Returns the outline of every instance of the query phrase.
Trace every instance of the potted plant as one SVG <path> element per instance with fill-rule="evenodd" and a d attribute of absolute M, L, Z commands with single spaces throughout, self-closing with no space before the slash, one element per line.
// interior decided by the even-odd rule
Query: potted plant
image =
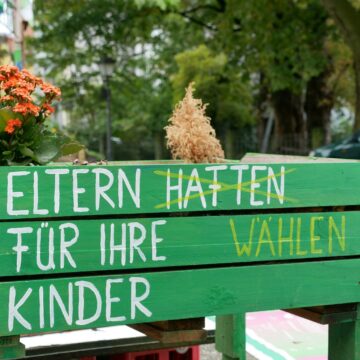
<path fill-rule="evenodd" d="M 0 165 L 43 165 L 61 156 L 77 152 L 83 147 L 80 144 L 66 136 L 55 131 L 49 129 L 46 121 L 54 111 L 53 102 L 60 99 L 61 93 L 60 89 L 52 85 L 33 75 L 27 70 L 19 70 L 16 66 L 5 65 L 0 67 Z"/>

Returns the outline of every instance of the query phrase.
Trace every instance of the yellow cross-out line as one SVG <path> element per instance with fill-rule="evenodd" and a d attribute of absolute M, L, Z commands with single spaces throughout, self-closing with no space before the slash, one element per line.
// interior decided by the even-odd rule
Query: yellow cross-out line
<path fill-rule="evenodd" d="M 159 170 L 155 170 L 154 173 L 161 176 L 168 176 L 172 178 L 182 179 L 189 180 L 194 180 L 198 181 L 203 184 L 221 185 L 220 189 L 215 191 L 220 192 L 231 190 L 241 190 L 245 192 L 257 194 L 288 201 L 291 202 L 297 202 L 297 200 L 295 199 L 259 190 L 249 189 L 248 186 L 254 183 L 260 183 L 276 177 L 280 176 L 283 173 L 278 173 L 273 175 L 263 177 L 255 180 L 251 180 L 246 182 L 238 183 L 231 185 L 226 183 L 220 182 L 214 182 L 213 180 L 197 177 L 196 176 L 182 175 L 173 173 L 169 173 L 166 171 Z M 207 190 L 199 193 L 176 199 L 163 203 L 159 204 L 155 206 L 156 209 L 167 207 L 173 204 L 187 200 L 193 199 L 208 195 L 213 194 L 213 190 Z M 283 174 L 287 174 L 295 171 L 295 168 L 284 171 Z"/>

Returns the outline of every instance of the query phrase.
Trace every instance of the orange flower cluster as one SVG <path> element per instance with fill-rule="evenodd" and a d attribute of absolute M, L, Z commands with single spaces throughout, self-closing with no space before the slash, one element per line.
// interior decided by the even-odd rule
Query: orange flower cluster
<path fill-rule="evenodd" d="M 30 114 L 35 116 L 36 117 L 38 116 L 41 109 L 40 107 L 30 102 L 25 102 L 23 103 L 17 103 L 12 109 L 13 111 L 21 114 L 24 115 Z"/>
<path fill-rule="evenodd" d="M 28 117 L 35 117 L 38 122 L 42 121 L 52 113 L 54 112 L 54 108 L 50 105 L 53 100 L 58 99 L 61 95 L 60 89 L 52 85 L 33 75 L 26 69 L 20 71 L 16 66 L 5 65 L 0 67 L 0 90 L 2 93 L 0 97 L 0 108 L 6 108 L 20 115 L 19 118 L 9 120 L 5 130 L 9 134 L 14 133 L 15 129 L 22 127 L 22 121 L 26 121 Z M 43 99 L 40 100 L 38 104 L 35 101 L 33 94 L 38 87 L 44 95 Z"/>
<path fill-rule="evenodd" d="M 45 112 L 45 114 L 49 115 L 53 113 L 55 111 L 54 107 L 53 107 L 49 104 L 48 103 L 44 103 L 42 106 L 42 108 Z"/>
<path fill-rule="evenodd" d="M 80 144 L 59 132 L 50 128 L 45 119 L 55 111 L 52 105 L 53 101 L 59 98 L 61 94 L 58 88 L 41 80 L 26 70 L 20 70 L 14 66 L 0 66 L 0 166 L 29 165 L 44 165 L 58 158 L 71 152 L 75 153 L 79 151 L 83 148 Z M 50 142 L 52 146 L 47 146 Z"/>
<path fill-rule="evenodd" d="M 15 130 L 16 128 L 20 128 L 22 127 L 22 123 L 19 119 L 15 118 L 17 119 L 9 119 L 5 128 L 5 132 L 9 134 L 12 134 Z"/>
<path fill-rule="evenodd" d="M 48 83 L 42 83 L 40 86 L 42 90 L 45 94 L 50 96 L 51 97 L 56 96 L 54 97 L 58 97 L 62 94 L 61 93 L 60 89 Z"/>

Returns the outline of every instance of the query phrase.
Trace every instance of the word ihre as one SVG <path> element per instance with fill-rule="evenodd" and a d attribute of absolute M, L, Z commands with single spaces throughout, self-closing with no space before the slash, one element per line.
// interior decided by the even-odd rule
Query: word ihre
<path fill-rule="evenodd" d="M 338 217 L 317 215 L 308 217 L 294 216 L 283 217 L 281 216 L 269 216 L 265 218 L 256 217 L 252 218 L 248 233 L 247 241 L 238 238 L 236 224 L 233 219 L 230 219 L 230 227 L 238 256 L 253 256 L 258 257 L 264 254 L 270 254 L 274 257 L 289 256 L 331 255 L 335 251 L 343 252 L 346 248 L 346 239 L 345 235 L 346 225 L 346 217 L 342 214 L 340 222 Z"/>
<path fill-rule="evenodd" d="M 86 244 L 86 240 L 82 236 L 76 223 L 68 222 L 54 224 L 43 222 L 28 226 L 9 227 L 6 232 L 14 239 L 15 244 L 12 248 L 16 258 L 16 273 L 23 271 L 23 262 L 30 268 L 36 267 L 41 271 L 51 271 L 57 269 L 77 269 L 77 261 L 76 257 Z M 166 225 L 166 220 L 159 219 L 143 225 L 138 221 L 119 221 L 115 222 L 99 223 L 99 228 L 93 234 L 98 241 L 99 265 L 103 266 L 120 264 L 124 266 L 128 263 L 132 264 L 138 257 L 142 262 L 153 261 L 165 261 L 166 257 L 158 254 L 158 244 L 164 240 L 158 234 L 158 228 Z M 83 238 L 80 249 L 74 249 Z M 146 257 L 144 247 L 150 254 Z M 28 254 L 28 258 L 24 262 L 23 257 Z"/>
<path fill-rule="evenodd" d="M 9 289 L 8 314 L 8 331 L 12 331 L 16 326 L 20 331 L 38 329 L 53 328 L 64 322 L 69 326 L 85 326 L 100 321 L 104 324 L 109 323 L 120 323 L 136 319 L 138 314 L 147 317 L 151 317 L 152 313 L 144 303 L 150 295 L 151 289 L 149 281 L 143 277 L 135 276 L 131 277 L 113 277 L 94 281 L 84 280 L 79 280 L 43 285 L 34 282 L 29 287 L 23 286 L 17 287 L 12 285 Z"/>

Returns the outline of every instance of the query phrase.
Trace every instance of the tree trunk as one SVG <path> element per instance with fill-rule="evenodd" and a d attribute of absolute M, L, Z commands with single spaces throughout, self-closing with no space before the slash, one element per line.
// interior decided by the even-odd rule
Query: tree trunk
<path fill-rule="evenodd" d="M 296 153 L 300 154 L 306 152 L 306 146 L 305 137 L 306 139 L 305 124 L 303 110 L 303 103 L 301 95 L 295 94 L 289 89 L 286 89 L 278 91 L 272 93 L 271 97 L 275 115 L 275 124 L 274 145 L 273 143 L 274 150 L 283 153 Z"/>
<path fill-rule="evenodd" d="M 159 132 L 156 132 L 154 135 L 154 156 L 155 160 L 159 160 L 163 158 L 163 138 L 164 134 Z"/>
<path fill-rule="evenodd" d="M 335 99 L 333 89 L 330 89 L 328 83 L 329 78 L 332 72 L 332 66 L 330 66 L 317 76 L 312 78 L 308 83 L 305 101 L 305 109 L 307 117 L 307 127 L 309 148 L 312 149 L 331 142 L 330 122 L 331 116 L 331 111 L 334 105 Z"/>
<path fill-rule="evenodd" d="M 353 54 L 356 86 L 356 94 L 355 117 L 354 130 L 360 129 L 360 25 L 360 10 L 358 10 L 347 0 L 322 0 L 322 3 L 332 16 L 340 28 L 343 34 L 345 39 L 352 50 Z"/>
<path fill-rule="evenodd" d="M 229 125 L 226 125 L 224 133 L 224 147 L 225 157 L 228 159 L 232 159 L 234 156 L 234 139 L 233 135 L 234 131 L 231 129 Z"/>
<path fill-rule="evenodd" d="M 267 111 L 269 99 L 269 90 L 264 81 L 265 77 L 263 73 L 260 73 L 260 78 L 259 91 L 255 98 L 255 103 L 257 126 L 257 135 L 258 151 L 263 152 L 268 152 L 268 145 L 271 134 L 272 127 L 271 125 L 270 134 L 267 133 L 268 125 L 272 124 L 273 120 L 273 116 Z"/>
<path fill-rule="evenodd" d="M 355 115 L 354 131 L 360 129 L 360 47 L 357 54 L 356 52 L 354 55 L 354 60 L 355 78 L 356 98 L 355 111 L 356 117 Z"/>
<path fill-rule="evenodd" d="M 98 150 L 99 154 L 105 158 L 105 153 L 104 138 L 103 134 L 100 134 L 99 138 L 97 139 L 99 139 L 98 146 Z"/>

